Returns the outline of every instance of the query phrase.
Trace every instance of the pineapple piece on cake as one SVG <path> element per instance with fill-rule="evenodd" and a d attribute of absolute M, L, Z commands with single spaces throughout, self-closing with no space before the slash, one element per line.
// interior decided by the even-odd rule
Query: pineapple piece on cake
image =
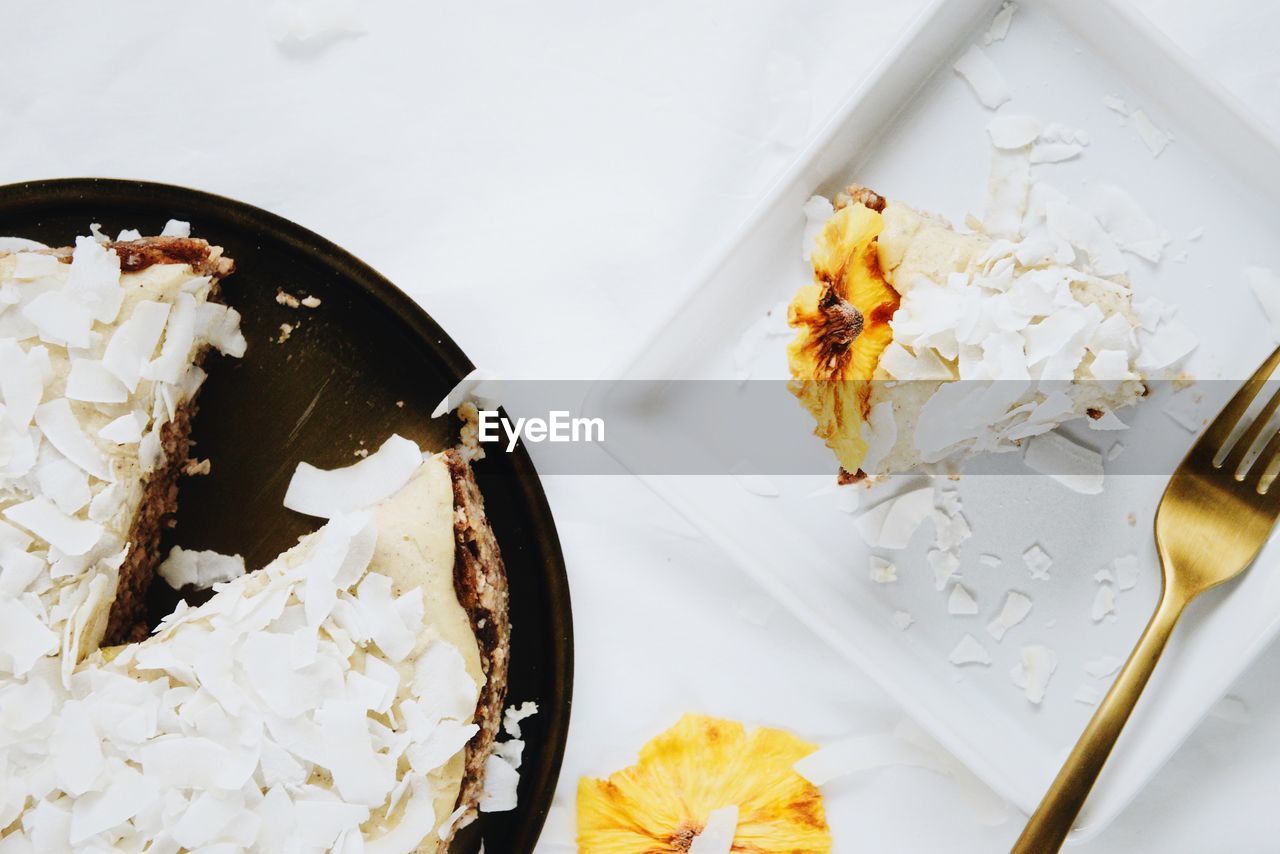
<path fill-rule="evenodd" d="M 960 233 L 943 220 L 854 185 L 838 196 L 811 249 L 815 283 L 803 287 L 792 300 L 789 321 L 798 331 L 788 350 L 793 392 L 817 419 L 816 432 L 835 453 L 842 469 L 853 477 L 911 471 L 922 465 L 957 461 L 975 453 L 1016 449 L 1023 441 L 1077 417 L 1103 419 L 1145 394 L 1139 333 L 1142 326 L 1127 279 L 1123 275 L 1100 276 L 1078 263 L 1071 244 L 1042 229 L 1018 241 L 994 238 L 979 231 Z"/>

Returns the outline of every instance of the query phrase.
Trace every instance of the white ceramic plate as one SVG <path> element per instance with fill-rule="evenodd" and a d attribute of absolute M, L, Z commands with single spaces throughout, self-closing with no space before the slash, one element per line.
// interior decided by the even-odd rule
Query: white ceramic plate
<path fill-rule="evenodd" d="M 1026 812 L 1032 810 L 1094 708 L 1072 700 L 1088 662 L 1104 654 L 1125 657 L 1155 603 L 1159 575 L 1149 526 L 1165 477 L 1111 476 L 1103 496 L 1082 497 L 1043 477 L 966 477 L 960 489 L 975 535 L 962 549 L 964 582 L 980 602 L 976 617 L 950 617 L 924 560 L 932 526 L 925 524 L 899 562 L 899 583 L 878 586 L 867 579 L 867 549 L 830 496 L 812 493 L 831 478 L 779 478 L 780 497 L 760 498 L 729 477 L 646 477 L 650 484 L 738 561 L 746 571 L 839 651 L 882 683 L 935 737 L 1001 794 Z M 1028 113 L 1088 130 L 1093 142 L 1075 162 L 1035 167 L 1035 173 L 1074 197 L 1092 179 L 1122 185 L 1175 239 L 1158 268 L 1133 259 L 1131 274 L 1136 292 L 1174 302 L 1202 342 L 1187 367 L 1198 378 L 1244 378 L 1273 347 L 1272 339 L 1242 278 L 1245 264 L 1280 267 L 1274 228 L 1280 221 L 1280 147 L 1146 22 L 1117 0 L 1024 0 L 1007 39 L 986 48 L 1015 95 L 1000 113 Z M 808 278 L 800 256 L 803 202 L 814 192 L 830 194 L 852 180 L 957 221 L 981 207 L 990 153 L 985 127 L 991 117 L 950 66 L 985 30 L 999 3 L 935 2 L 775 187 L 732 243 L 716 254 L 657 336 L 622 372 L 622 379 L 693 379 L 738 377 L 733 352 L 745 329 Z M 1274 543 L 1241 582 L 1203 598 L 1188 614 L 1077 826 L 1076 839 L 1097 833 L 1129 802 L 1276 632 L 1280 621 L 1280 585 Z M 1095 572 L 1124 552 L 1138 554 L 1143 572 L 1137 588 L 1120 594 L 1117 617 L 1095 624 L 1090 617 Z M 1042 706 L 1032 706 L 1009 679 L 1021 647 L 1036 642 L 1054 648 L 1060 662 Z M 1101 100 L 1116 93 L 1172 133 L 1176 139 L 1157 159 Z M 1030 617 L 997 644 L 983 631 L 1011 588 L 1029 593 L 1035 603 Z M 995 660 L 991 667 L 953 668 L 946 656 L 966 631 L 983 641 Z M 775 338 L 749 365 L 753 377 L 785 377 L 784 340 Z M 1051 581 L 1031 580 L 1020 554 L 1036 542 L 1054 559 Z M 622 382 L 594 402 L 598 411 L 636 411 Z M 1135 437 L 1143 424 L 1168 427 L 1167 417 L 1152 403 L 1133 416 Z M 1102 449 L 1125 434 L 1080 433 Z M 904 633 L 890 619 L 901 608 L 918 620 Z M 977 562 L 979 553 L 998 553 L 1004 565 L 994 570 Z M 1202 239 L 1182 239 L 1202 225 Z"/>

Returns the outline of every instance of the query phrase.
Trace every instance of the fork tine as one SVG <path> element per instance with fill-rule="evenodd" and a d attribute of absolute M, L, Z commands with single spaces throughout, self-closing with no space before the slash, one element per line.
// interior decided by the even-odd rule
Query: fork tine
<path fill-rule="evenodd" d="M 1280 449 L 1280 431 L 1273 434 L 1253 463 L 1250 469 L 1242 480 L 1251 483 L 1260 489 L 1262 485 L 1261 480 Z M 1280 490 L 1276 490 L 1277 494 L 1280 494 Z M 1272 483 L 1268 487 L 1276 485 Z M 1268 493 L 1272 492 L 1269 487 Z"/>
<path fill-rule="evenodd" d="M 1223 469 L 1235 476 L 1239 480 L 1243 481 L 1247 472 L 1237 475 L 1237 471 L 1248 453 L 1270 422 L 1280 405 L 1280 389 L 1277 389 L 1271 396 L 1264 407 L 1254 418 L 1245 430 L 1238 438 L 1221 464 Z M 1265 459 L 1261 453 L 1251 465 L 1256 466 Z"/>
<path fill-rule="evenodd" d="M 1193 447 L 1193 453 L 1197 455 L 1207 454 L 1210 459 L 1216 456 L 1265 383 L 1280 364 L 1280 348 L 1277 348 L 1232 398 L 1210 425 Z"/>

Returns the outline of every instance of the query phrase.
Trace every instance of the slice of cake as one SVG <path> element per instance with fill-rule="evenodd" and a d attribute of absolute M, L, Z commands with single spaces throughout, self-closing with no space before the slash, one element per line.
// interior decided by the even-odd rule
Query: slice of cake
<path fill-rule="evenodd" d="M 425 456 L 414 443 L 396 436 L 355 466 L 327 472 L 302 464 L 289 488 L 286 506 L 328 522 L 264 569 L 245 576 L 240 560 L 177 550 L 164 576 L 222 577 L 211 599 L 196 609 L 181 605 L 150 638 L 140 618 L 145 594 L 157 570 L 159 534 L 176 509 L 176 480 L 188 462 L 191 421 L 209 347 L 240 357 L 246 348 L 236 312 L 213 301 L 233 263 L 219 250 L 172 223 L 166 236 L 117 241 L 88 236 L 65 250 L 5 239 L 0 256 L 0 780 L 0 847 L 45 852 L 84 850 L 290 850 L 441 851 L 482 804 L 497 810 L 514 802 L 520 744 L 494 751 L 506 693 L 509 632 L 506 573 L 466 457 L 457 451 Z"/>
<path fill-rule="evenodd" d="M 5 737 L 0 743 L 0 764 L 9 783 L 0 799 L 0 837 L 30 843 L 33 850 L 204 850 L 205 846 L 249 851 L 328 850 L 394 854 L 446 851 L 455 830 L 470 820 L 487 789 L 514 782 L 493 770 L 504 761 L 492 755 L 505 697 L 509 640 L 506 575 L 469 466 L 457 452 L 424 456 L 411 441 L 393 436 L 377 453 L 349 468 L 326 472 L 302 465 L 289 490 L 288 504 L 329 521 L 265 568 L 217 585 L 213 597 L 198 607 L 179 606 L 146 641 L 93 653 L 63 681 L 56 657 L 38 659 L 23 680 L 0 681 Z"/>
<path fill-rule="evenodd" d="M 189 237 L 184 223 L 170 223 L 164 236 L 111 242 L 99 235 L 79 238 L 73 248 L 48 249 L 23 241 L 8 241 L 0 256 L 0 627 L 0 679 L 23 676 L 43 657 L 57 653 L 67 670 L 105 640 L 122 640 L 135 632 L 142 611 L 142 595 L 152 579 L 161 528 L 175 509 L 177 477 L 186 462 L 196 396 L 206 375 L 199 366 L 210 346 L 237 357 L 246 349 L 235 311 L 215 302 L 220 282 L 234 267 L 219 247 Z"/>
<path fill-rule="evenodd" d="M 944 221 L 855 185 L 837 197 L 811 247 L 815 283 L 800 289 L 789 306 L 789 324 L 799 331 L 788 349 L 793 391 L 818 422 L 815 432 L 835 452 L 842 470 L 852 477 L 910 471 L 926 464 L 952 464 L 974 453 L 1015 450 L 1026 440 L 1080 416 L 1102 421 L 1145 394 L 1139 333 L 1142 328 L 1126 278 L 1091 273 L 1068 242 L 1041 228 L 1016 241 L 989 237 L 981 232 L 959 233 Z"/>

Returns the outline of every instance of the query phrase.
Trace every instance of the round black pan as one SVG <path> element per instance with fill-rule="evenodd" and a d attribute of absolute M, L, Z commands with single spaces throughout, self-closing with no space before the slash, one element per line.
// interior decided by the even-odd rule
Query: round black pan
<path fill-rule="evenodd" d="M 213 462 L 210 475 L 183 479 L 178 524 L 165 544 L 243 554 L 250 568 L 264 565 L 317 523 L 282 507 L 283 494 L 297 462 L 304 460 L 325 468 L 351 464 L 361 448 L 373 450 L 394 431 L 437 451 L 456 441 L 457 421 L 429 417 L 436 404 L 473 365 L 423 309 L 372 268 L 320 236 L 281 217 L 226 198 L 169 185 L 106 179 L 62 179 L 0 186 L 0 234 L 27 237 L 53 245 L 67 245 L 97 222 L 112 236 L 125 227 L 156 235 L 169 218 L 190 221 L 194 234 L 226 249 L 237 270 L 223 285 L 223 298 L 241 312 L 249 350 L 242 360 L 211 356 L 194 431 L 194 456 Z M 541 712 L 522 724 L 526 742 L 516 811 L 486 815 L 457 837 L 454 853 L 487 852 L 532 852 L 552 800 L 566 739 L 571 706 L 573 651 L 569 590 L 556 529 L 535 470 L 522 446 L 515 454 L 494 453 L 474 467 L 509 574 L 513 636 L 508 703 L 536 700 Z M 153 625 L 176 604 L 177 594 L 158 581 L 149 603 Z M 319 297 L 320 307 L 290 309 L 275 300 L 279 289 L 294 295 Z M 294 328 L 282 342 L 282 323 Z"/>

